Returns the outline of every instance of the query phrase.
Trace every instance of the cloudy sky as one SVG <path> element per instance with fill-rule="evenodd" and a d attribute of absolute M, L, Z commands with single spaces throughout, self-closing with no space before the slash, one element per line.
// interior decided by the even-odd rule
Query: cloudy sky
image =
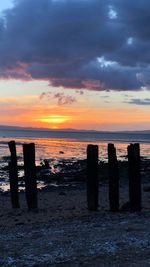
<path fill-rule="evenodd" d="M 101 130 L 134 130 L 149 129 L 150 115 L 150 34 L 149 28 L 150 22 L 150 0 L 38 0 L 1 0 L 0 5 L 0 124 L 41 127 L 60 128 L 94 129 Z"/>

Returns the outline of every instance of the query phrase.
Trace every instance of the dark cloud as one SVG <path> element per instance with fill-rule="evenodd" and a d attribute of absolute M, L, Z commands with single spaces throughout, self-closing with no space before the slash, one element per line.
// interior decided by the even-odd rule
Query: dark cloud
<path fill-rule="evenodd" d="M 52 99 L 56 99 L 57 100 L 57 104 L 62 106 L 65 105 L 69 105 L 74 103 L 75 101 L 76 103 L 76 98 L 72 96 L 68 95 L 65 95 L 65 94 L 61 92 L 61 93 L 43 92 L 40 96 L 39 99 L 40 97 L 40 100 L 44 99 L 48 100 L 48 101 Z"/>
<path fill-rule="evenodd" d="M 149 88 L 150 82 L 150 66 L 149 68 L 150 54 L 149 50 L 150 44 L 150 33 L 149 29 L 150 19 L 150 4 L 149 0 L 134 0 L 130 1 L 112 0 L 42 0 L 16 0 L 13 8 L 10 9 L 5 12 L 5 17 L 0 19 L 0 77 L 6 78 L 31 79 L 44 79 L 49 81 L 52 86 L 69 88 L 99 90 L 139 90 L 143 85 Z"/>
<path fill-rule="evenodd" d="M 52 97 L 52 93 L 50 92 L 43 92 L 39 97 L 40 100 L 47 98 L 45 99 L 50 100 Z"/>
<path fill-rule="evenodd" d="M 54 99 L 55 97 L 58 101 L 58 105 L 68 105 L 69 103 L 69 105 L 74 103 L 75 101 L 76 103 L 76 98 L 72 96 L 66 95 L 65 95 L 62 93 L 57 93 L 55 94 L 54 95 Z"/>
<path fill-rule="evenodd" d="M 128 0 L 124 1 L 116 0 L 111 1 L 114 3 L 119 16 L 118 15 L 120 22 L 121 23 L 125 25 L 126 32 L 127 32 L 129 36 L 135 36 L 140 39 L 142 40 L 146 40 L 150 41 L 149 39 L 150 35 L 149 28 L 148 26 L 150 21 L 150 4 L 149 0 L 131 0 L 133 1 Z"/>
<path fill-rule="evenodd" d="M 121 64 L 129 65 L 134 66 L 141 65 L 144 69 L 149 65 L 150 59 L 150 54 L 149 50 L 150 42 L 150 33 L 149 29 L 150 19 L 150 0 L 134 0 L 132 1 L 128 0 L 124 1 L 116 0 L 111 0 L 114 4 L 118 14 L 118 21 L 124 30 L 124 34 L 126 35 L 126 42 L 122 45 L 118 51 L 110 56 L 111 59 L 116 60 Z"/>
<path fill-rule="evenodd" d="M 134 99 L 132 99 L 126 103 L 132 104 L 139 105 L 150 105 L 150 98 L 140 99 L 132 98 Z"/>

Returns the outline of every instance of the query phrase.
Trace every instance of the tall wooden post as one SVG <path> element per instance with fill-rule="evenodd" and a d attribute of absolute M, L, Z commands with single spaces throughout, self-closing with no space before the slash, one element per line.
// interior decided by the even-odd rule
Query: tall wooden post
<path fill-rule="evenodd" d="M 130 144 L 128 147 L 128 163 L 129 181 L 129 196 L 130 206 L 130 210 L 134 212 L 139 211 L 141 211 L 141 183 L 140 164 L 140 147 L 138 143 L 134 144 Z"/>
<path fill-rule="evenodd" d="M 37 188 L 36 175 L 35 156 L 35 144 L 33 143 L 29 144 L 24 144 L 23 146 L 24 162 L 25 180 L 25 186 L 26 198 L 27 204 L 29 209 L 37 209 L 38 206 L 37 201 Z"/>
<path fill-rule="evenodd" d="M 114 212 L 119 210 L 119 175 L 118 164 L 116 152 L 116 148 L 115 148 L 114 144 L 108 144 L 108 164 L 109 182 L 109 199 L 110 211 L 114 211 Z"/>
<path fill-rule="evenodd" d="M 98 146 L 96 145 L 88 145 L 87 150 L 87 199 L 88 209 L 92 211 L 96 211 L 98 208 Z"/>
<path fill-rule="evenodd" d="M 8 144 L 11 155 L 11 158 L 9 164 L 9 171 L 10 187 L 11 201 L 13 209 L 14 208 L 18 208 L 20 207 L 19 203 L 18 188 L 18 173 L 17 160 L 16 149 L 16 145 L 15 141 L 10 141 Z"/>

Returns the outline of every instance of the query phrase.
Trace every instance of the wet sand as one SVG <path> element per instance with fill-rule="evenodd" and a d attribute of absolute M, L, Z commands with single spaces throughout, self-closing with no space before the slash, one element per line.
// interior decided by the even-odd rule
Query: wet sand
<path fill-rule="evenodd" d="M 10 197 L 10 193 L 0 193 L 0 266 L 63 266 L 67 267 L 86 266 L 150 266 L 150 257 L 149 253 L 150 247 L 150 206 L 149 177 L 150 173 L 143 169 L 142 172 L 142 204 L 143 208 L 141 213 L 135 213 L 125 212 L 113 213 L 109 211 L 108 200 L 108 180 L 101 179 L 99 183 L 99 209 L 96 213 L 87 211 L 86 194 L 86 186 L 85 181 L 70 183 L 70 186 L 55 187 L 49 186 L 43 190 L 38 192 L 38 199 L 39 211 L 28 211 L 24 192 L 19 193 L 21 208 L 16 210 L 11 209 Z M 122 177 L 120 181 L 120 207 L 128 201 L 128 181 Z M 146 164 L 147 168 L 149 168 L 149 164 Z"/>
<path fill-rule="evenodd" d="M 28 211 L 26 205 L 24 194 L 20 192 L 21 209 L 15 210 L 11 210 L 9 193 L 0 197 L 1 208 L 0 217 L 0 266 L 80 266 L 82 263 L 82 266 L 131 266 L 148 266 L 150 259 L 149 253 L 150 245 L 150 192 L 144 192 L 143 199 L 143 209 L 141 213 L 133 213 L 125 212 L 113 213 L 108 211 L 107 190 L 107 185 L 100 185 L 100 206 L 98 212 L 88 212 L 86 205 L 86 194 L 85 185 L 80 185 L 77 188 L 63 189 L 58 188 L 55 190 L 47 192 L 39 192 L 39 210 L 34 212 Z M 128 196 L 127 188 L 122 188 L 121 205 L 126 201 Z M 132 265 L 135 263 L 140 265 Z"/>

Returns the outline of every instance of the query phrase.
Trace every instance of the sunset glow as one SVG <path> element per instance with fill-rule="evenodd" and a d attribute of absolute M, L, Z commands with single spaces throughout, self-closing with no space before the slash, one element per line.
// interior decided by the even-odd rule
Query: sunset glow
<path fill-rule="evenodd" d="M 1 80 L 0 86 L 3 90 L 0 91 L 0 104 L 1 108 L 0 119 L 0 124 L 8 125 L 12 125 L 48 128 L 65 128 L 88 129 L 104 130 L 139 129 L 147 129 L 149 122 L 149 114 L 147 105 L 136 105 L 128 103 L 134 96 L 134 92 L 129 92 L 127 96 L 122 92 L 98 92 L 86 90 L 81 94 L 71 89 L 65 90 L 61 88 L 57 88 L 49 87 L 48 82 L 41 81 L 37 82 L 35 81 L 23 83 L 18 81 L 14 82 Z M 146 90 L 137 93 L 136 96 L 141 99 L 148 98 L 149 92 Z M 70 101 L 67 95 L 72 96 L 72 99 L 77 99 L 72 103 L 69 102 L 65 103 L 59 103 L 59 97 L 61 97 L 61 101 Z M 46 91 L 44 99 L 40 97 L 43 91 Z M 20 90 L 21 85 L 27 89 Z M 12 84 L 14 89 L 10 91 L 11 84 Z M 7 95 L 7 90 L 11 93 L 11 95 Z M 57 98 L 53 96 L 59 96 Z"/>
<path fill-rule="evenodd" d="M 143 2 L 140 7 L 138 1 L 127 4 L 121 1 L 113 1 L 110 6 L 107 1 L 60 1 L 45 1 L 46 5 L 41 1 L 16 1 L 8 0 L 0 4 L 1 24 L 0 53 L 1 57 L 0 70 L 0 125 L 11 125 L 58 129 L 66 128 L 104 130 L 142 130 L 149 128 L 150 120 L 150 83 L 149 74 L 150 70 L 149 57 L 149 33 L 146 26 L 142 24 L 145 13 L 132 12 L 133 7 L 137 5 L 137 10 L 143 6 L 143 11 L 148 12 L 149 3 Z M 140 22 L 137 27 L 136 21 Z M 9 12 L 4 11 L 9 8 Z M 131 22 L 128 17 L 132 18 Z"/>
<path fill-rule="evenodd" d="M 42 118 L 37 119 L 38 121 L 48 123 L 60 124 L 68 121 L 69 119 L 70 121 L 70 117 L 69 116 L 61 115 L 50 115 L 50 116 Z"/>

